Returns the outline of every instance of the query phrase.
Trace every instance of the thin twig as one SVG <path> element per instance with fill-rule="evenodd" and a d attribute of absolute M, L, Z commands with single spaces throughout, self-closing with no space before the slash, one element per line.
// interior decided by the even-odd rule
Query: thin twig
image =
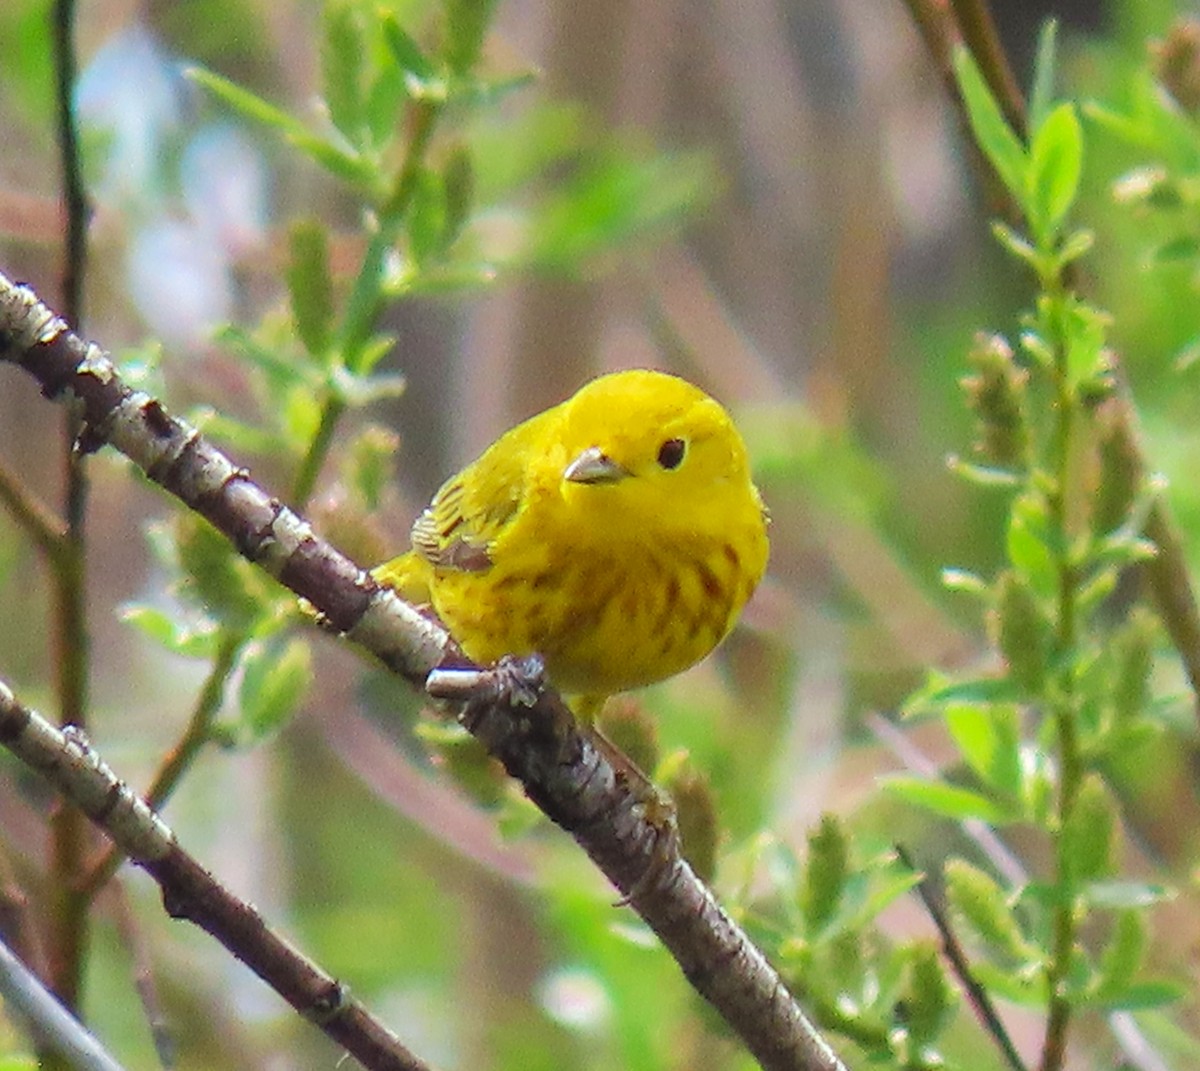
<path fill-rule="evenodd" d="M 157 1056 L 164 1071 L 172 1071 L 177 1066 L 176 1043 L 160 998 L 146 941 L 136 919 L 123 884 L 119 882 L 112 886 L 113 895 L 108 899 L 114 906 L 114 915 L 121 945 L 129 957 L 135 989 L 139 996 Z"/>
<path fill-rule="evenodd" d="M 44 1047 L 75 1071 L 124 1071 L 121 1067 L 75 1017 L 68 1012 L 4 943 L 0 941 L 0 994 L 6 1006 L 10 1006 L 28 1020 L 38 1045 Z"/>
<path fill-rule="evenodd" d="M 905 0 L 906 6 L 942 81 L 948 97 L 953 99 L 958 91 L 953 62 L 953 48 L 961 40 L 956 22 L 946 0 Z"/>
<path fill-rule="evenodd" d="M 292 490 L 291 501 L 297 510 L 305 510 L 317 483 L 316 482 L 328 454 L 338 422 L 345 410 L 345 403 L 330 392 L 322 405 L 318 426 L 298 467 Z"/>
<path fill-rule="evenodd" d="M 28 896 L 18 881 L 7 853 L 0 846 L 0 940 L 6 942 L 23 961 L 33 969 L 36 974 L 44 979 L 48 977 L 48 963 L 35 916 Z"/>
<path fill-rule="evenodd" d="M 381 280 L 386 260 L 395 246 L 412 200 L 434 130 L 442 110 L 440 103 L 424 100 L 413 104 L 411 130 L 405 155 L 391 192 L 380 210 L 378 226 L 366 250 L 348 300 L 344 317 L 338 333 L 338 344 L 347 367 L 358 372 L 359 358 L 380 313 L 381 301 Z M 347 405 L 334 390 L 329 390 L 323 402 L 318 427 L 298 468 L 292 490 L 292 506 L 299 511 L 306 509 L 333 440 L 334 431 Z"/>
<path fill-rule="evenodd" d="M 1146 534 L 1155 545 L 1157 553 L 1144 566 L 1160 616 L 1182 663 L 1192 688 L 1198 721 L 1200 718 L 1200 616 L 1178 526 L 1171 512 L 1160 496 L 1155 502 L 1147 518 Z"/>
<path fill-rule="evenodd" d="M 84 455 L 78 444 L 84 427 L 80 411 L 69 406 L 64 418 L 64 514 L 67 527 L 61 555 L 55 560 L 54 653 L 60 724 L 85 725 L 89 671 L 86 601 L 85 523 L 88 486 Z M 86 263 L 87 210 L 74 105 L 77 66 L 74 48 L 75 0 L 54 0 L 52 20 L 58 141 L 66 226 L 62 281 L 64 311 L 68 320 L 77 327 L 82 323 L 84 274 Z M 77 1006 L 82 981 L 88 904 L 78 893 L 77 880 L 88 845 L 89 831 L 82 817 L 71 807 L 62 807 L 52 817 L 51 865 L 54 891 L 51 903 L 52 935 L 52 976 L 55 990 L 69 1007 Z"/>
<path fill-rule="evenodd" d="M 956 19 L 958 30 L 1000 106 L 1006 120 L 1020 138 L 1026 135 L 1027 117 L 1024 97 L 998 35 L 987 0 L 950 0 Z"/>
<path fill-rule="evenodd" d="M 23 531 L 31 538 L 53 567 L 59 563 L 64 553 L 65 534 L 63 525 L 46 504 L 34 496 L 17 475 L 0 460 L 0 500 Z"/>
<path fill-rule="evenodd" d="M 968 959 L 954 932 L 949 918 L 932 887 L 929 876 L 924 872 L 915 889 L 941 939 L 943 952 L 985 1029 L 992 1035 L 1009 1065 L 1015 1071 L 1027 1071 L 986 990 L 973 976 Z M 894 848 L 902 862 L 915 873 L 919 870 L 905 847 L 897 842 Z"/>
<path fill-rule="evenodd" d="M 63 199 L 65 203 L 65 235 L 62 280 L 63 315 L 76 328 L 82 323 L 84 274 L 86 269 L 88 207 L 83 177 L 77 125 L 73 99 L 77 77 L 77 62 L 73 45 L 76 0 L 55 0 L 52 26 L 54 53 L 57 128 Z"/>
<path fill-rule="evenodd" d="M 954 113 L 975 174 L 983 189 L 983 199 L 989 210 L 1015 226 L 1021 219 L 1020 209 L 1013 197 L 970 135 L 970 125 L 960 94 L 954 67 L 954 49 L 963 43 L 963 36 L 950 5 L 950 0 L 904 0 L 921 36 L 948 98 L 956 106 Z"/>

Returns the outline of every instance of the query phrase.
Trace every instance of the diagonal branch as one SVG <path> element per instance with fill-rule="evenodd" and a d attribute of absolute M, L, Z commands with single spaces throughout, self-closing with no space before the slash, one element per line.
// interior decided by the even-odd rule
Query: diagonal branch
<path fill-rule="evenodd" d="M 183 774 L 209 739 L 213 720 L 219 708 L 224 688 L 242 644 L 242 637 L 226 635 L 219 648 L 184 734 L 167 755 L 144 794 L 144 799 L 151 807 L 160 808 L 172 794 Z M 80 882 L 80 891 L 88 901 L 94 899 L 116 872 L 125 858 L 118 845 L 112 844 L 98 861 L 90 866 Z"/>
<path fill-rule="evenodd" d="M 498 689 L 491 701 L 447 702 L 447 711 L 461 717 L 522 784 L 529 797 L 576 840 L 667 947 L 697 991 L 713 1005 L 767 1071 L 843 1071 L 842 1063 L 813 1027 L 776 972 L 680 856 L 678 843 L 648 817 L 646 803 L 581 730 L 556 694 L 542 691 L 515 705 Z M 160 402 L 125 385 L 107 355 L 74 334 L 26 287 L 16 286 L 0 275 L 0 359 L 13 361 L 32 375 L 50 398 L 81 404 L 87 421 L 89 446 L 113 445 L 230 539 L 238 550 L 316 608 L 325 627 L 370 651 L 392 670 L 420 687 L 434 669 L 464 667 L 447 634 L 314 534 L 306 522 L 256 484 L 191 426 L 170 415 Z"/>
<path fill-rule="evenodd" d="M 52 566 L 59 564 L 65 556 L 65 537 L 62 523 L 41 500 L 34 496 L 15 472 L 0 461 L 0 504 L 4 505 L 19 526 L 31 539 Z"/>
<path fill-rule="evenodd" d="M 1013 1071 L 1027 1071 L 985 987 L 976 979 L 971 969 L 969 960 L 955 934 L 949 917 L 933 888 L 929 875 L 923 873 L 916 887 L 916 892 L 939 935 L 944 955 L 962 986 L 972 1007 L 986 1030 L 995 1040 L 1005 1060 Z M 898 856 L 905 865 L 915 873 L 919 870 L 907 849 L 898 843 L 894 846 Z"/>
<path fill-rule="evenodd" d="M 292 1006 L 373 1071 L 430 1071 L 429 1066 L 409 1051 L 336 981 L 270 929 L 255 908 L 234 896 L 178 844 L 173 833 L 148 805 L 118 778 L 74 726 L 61 731 L 28 707 L 24 707 L 0 680 L 0 742 L 27 765 L 39 771 L 109 835 L 131 859 L 149 873 L 161 887 L 165 909 L 171 917 L 188 919 L 206 930 L 280 994 Z"/>
<path fill-rule="evenodd" d="M 16 955 L 0 941 L 0 995 L 6 1006 L 28 1019 L 34 1037 L 51 1052 L 77 1071 L 124 1071 L 121 1067 L 75 1017 L 65 1009 Z"/>

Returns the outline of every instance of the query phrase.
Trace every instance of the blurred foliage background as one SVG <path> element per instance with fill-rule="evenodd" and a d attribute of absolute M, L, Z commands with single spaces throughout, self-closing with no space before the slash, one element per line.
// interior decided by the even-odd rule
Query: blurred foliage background
<path fill-rule="evenodd" d="M 936 666 L 952 671 L 978 663 L 987 645 L 973 604 L 941 587 L 944 566 L 990 571 L 1003 559 L 1003 503 L 954 478 L 944 458 L 968 448 L 971 424 L 958 384 L 975 331 L 1012 328 L 1030 287 L 990 239 L 960 130 L 904 5 L 828 0 L 505 2 L 498 5 L 481 64 L 495 84 L 433 135 L 445 213 L 455 152 L 472 160 L 471 256 L 455 261 L 410 228 L 406 241 L 424 270 L 398 279 L 379 327 L 396 338 L 374 371 L 405 380 L 379 379 L 378 399 L 342 415 L 308 510 L 328 537 L 368 564 L 403 548 L 410 520 L 440 481 L 504 429 L 611 367 L 658 365 L 701 383 L 737 412 L 773 515 L 771 573 L 734 636 L 708 663 L 637 698 L 655 713 L 661 748 L 708 777 L 722 826 L 717 889 L 734 903 L 749 903 L 775 844 L 801 853 L 822 812 L 836 812 L 873 844 L 902 839 L 931 857 L 966 849 L 953 826 L 930 824 L 876 791 L 877 777 L 949 754 L 938 725 L 905 727 L 905 751 L 876 727 Z M 414 1049 L 444 1068 L 739 1068 L 751 1066 L 567 840 L 508 800 L 500 823 L 445 772 L 454 750 L 418 719 L 418 703 L 329 641 L 301 658 L 306 697 L 253 716 L 253 658 L 235 666 L 216 713 L 222 747 L 204 749 L 165 812 L 186 846 L 370 1005 Z M 178 411 L 190 413 L 281 496 L 295 485 L 298 443 L 321 418 L 304 391 L 264 386 L 248 354 L 289 346 L 287 271 L 297 263 L 296 219 L 328 235 L 327 260 L 340 301 L 364 253 L 363 196 L 184 73 L 198 64 L 321 129 L 329 28 L 316 2 L 92 0 L 79 8 L 79 104 L 92 209 L 84 327 Z M 126 780 L 142 786 L 184 728 L 210 664 L 148 638 L 161 618 L 196 613 L 169 591 L 179 565 L 160 549 L 175 507 L 105 452 L 91 466 L 88 554 L 92 737 Z M 201 934 L 164 918 L 149 882 L 132 872 L 99 900 L 83 1002 L 89 1023 L 132 1069 L 157 1065 L 132 976 L 152 972 L 182 1067 L 317 1066 L 337 1059 L 328 1043 Z M 1102 126 L 1089 127 L 1080 218 L 1098 237 L 1084 270 L 1127 367 L 1154 467 L 1165 472 L 1190 551 L 1200 550 L 1200 501 L 1194 478 L 1197 316 L 1195 259 L 1155 256 L 1156 224 L 1112 193 L 1114 180 L 1145 159 Z M 8 0 L 0 10 L 0 266 L 55 304 L 62 236 L 46 3 Z M 1150 959 L 1163 974 L 1194 984 L 1198 919 L 1190 883 L 1197 850 L 1194 731 L 1185 703 L 1166 704 L 1178 731 L 1126 772 L 1129 869 L 1168 874 L 1184 891 L 1167 909 Z M 997 4 L 996 17 L 1023 79 L 1043 17 L 1060 16 L 1060 91 L 1122 110 L 1143 99 L 1149 46 L 1187 6 L 1159 0 L 1112 0 L 1105 4 Z M 30 703 L 51 710 L 50 592 L 38 553 L 7 513 L 0 512 L 0 671 Z M 59 415 L 16 370 L 0 367 L 0 459 L 51 504 L 60 498 Z M 45 892 L 46 790 L 0 756 L 0 856 L 34 901 Z M 421 43 L 437 11 L 421 0 L 382 4 Z M 897 900 L 882 920 L 889 933 L 929 932 L 919 904 Z M 1113 1040 L 1098 1026 L 1073 1066 L 1111 1066 Z M 1157 1033 L 1194 1058 L 1179 1036 L 1196 1009 L 1189 1005 Z M 967 1025 L 946 1044 L 959 1061 L 977 1045 Z M 1156 685 L 1168 697 L 1183 689 L 1169 659 Z M 1037 1033 L 1018 1013 L 1011 1025 L 1019 1046 Z M 1195 167 L 1184 148 L 1162 167 Z"/>

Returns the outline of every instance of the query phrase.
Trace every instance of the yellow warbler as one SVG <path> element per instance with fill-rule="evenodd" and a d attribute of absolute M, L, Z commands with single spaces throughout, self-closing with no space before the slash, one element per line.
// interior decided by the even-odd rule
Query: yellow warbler
<path fill-rule="evenodd" d="M 411 551 L 376 568 L 373 575 L 411 602 L 431 605 L 469 657 L 486 664 L 506 655 L 542 654 L 551 681 L 590 716 L 607 695 L 667 678 L 700 660 L 725 637 L 764 572 L 768 553 L 765 509 L 750 476 L 744 442 L 723 407 L 694 385 L 662 372 L 635 370 L 606 375 L 589 382 L 571 398 L 511 429 L 441 488 L 413 526 Z"/>

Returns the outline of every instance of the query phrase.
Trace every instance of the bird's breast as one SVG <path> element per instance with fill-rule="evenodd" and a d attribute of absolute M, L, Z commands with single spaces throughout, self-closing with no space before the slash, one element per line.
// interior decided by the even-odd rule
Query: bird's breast
<path fill-rule="evenodd" d="M 434 587 L 434 607 L 471 658 L 487 663 L 507 654 L 541 653 L 557 688 L 567 693 L 610 694 L 655 682 L 676 674 L 706 656 L 729 631 L 761 575 L 762 565 L 729 539 L 650 546 L 636 541 L 618 551 L 578 544 L 554 554 L 544 545 L 509 555 L 497 554 L 494 567 L 484 573 L 447 575 Z"/>

